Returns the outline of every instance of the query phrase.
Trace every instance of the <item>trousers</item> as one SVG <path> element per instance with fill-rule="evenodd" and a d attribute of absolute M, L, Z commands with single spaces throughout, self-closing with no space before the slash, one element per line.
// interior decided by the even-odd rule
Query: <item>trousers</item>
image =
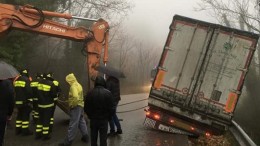
<path fill-rule="evenodd" d="M 52 111 L 53 111 L 52 107 L 44 108 L 40 108 L 39 106 L 39 123 L 37 123 L 36 128 L 37 129 L 39 128 L 43 130 L 38 132 L 42 132 L 42 136 L 45 137 L 49 137 L 50 133 L 50 120 L 52 116 Z"/>
<path fill-rule="evenodd" d="M 19 107 L 17 108 L 18 110 L 16 121 L 16 130 L 19 134 L 20 131 L 25 133 L 28 132 L 29 128 L 29 122 L 31 109 L 30 107 L 26 105 L 26 106 Z"/>
<path fill-rule="evenodd" d="M 111 120 L 109 120 L 110 132 L 115 132 L 115 125 L 117 129 L 117 131 L 122 131 L 121 126 L 121 125 L 118 118 L 116 114 L 116 111 L 113 115 Z M 118 103 L 117 103 L 114 108 L 115 108 L 115 112 L 117 109 L 117 107 Z"/>
<path fill-rule="evenodd" d="M 107 138 L 108 124 L 108 120 L 91 119 L 90 121 L 91 135 L 91 146 L 97 146 L 97 143 L 98 135 L 99 133 L 100 142 L 100 146 L 107 146 Z"/>
<path fill-rule="evenodd" d="M 6 118 L 0 116 L 0 146 L 3 146 L 4 142 L 4 138 L 6 126 Z"/>
<path fill-rule="evenodd" d="M 111 117 L 113 118 L 109 121 L 110 131 L 111 132 L 115 132 L 115 125 L 117 129 L 119 132 L 121 129 L 121 125 L 117 116 L 116 113 Z"/>
<path fill-rule="evenodd" d="M 86 122 L 84 118 L 84 114 L 83 107 L 79 106 L 75 106 L 77 107 L 72 108 L 69 113 L 70 117 L 70 121 L 69 125 L 68 132 L 67 136 L 64 141 L 64 144 L 67 145 L 71 144 L 72 142 L 75 138 L 77 134 L 77 129 L 79 128 L 80 131 L 83 136 L 88 134 Z"/>

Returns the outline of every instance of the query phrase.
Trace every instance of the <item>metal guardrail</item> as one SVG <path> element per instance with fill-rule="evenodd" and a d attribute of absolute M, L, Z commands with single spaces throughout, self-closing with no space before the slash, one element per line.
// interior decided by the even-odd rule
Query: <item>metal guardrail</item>
<path fill-rule="evenodd" d="M 241 146 L 257 146 L 252 140 L 240 126 L 236 122 L 232 120 L 232 127 L 229 129 L 230 131 L 233 135 L 237 141 Z"/>

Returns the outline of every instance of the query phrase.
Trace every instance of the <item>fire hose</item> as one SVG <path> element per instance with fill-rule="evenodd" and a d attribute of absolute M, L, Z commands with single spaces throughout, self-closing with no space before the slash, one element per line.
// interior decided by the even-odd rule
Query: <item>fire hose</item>
<path fill-rule="evenodd" d="M 118 106 L 122 106 L 129 105 L 135 103 L 136 103 L 147 100 L 149 99 L 147 97 L 146 99 L 142 99 L 134 101 L 133 101 L 126 103 L 118 105 Z M 148 105 L 141 107 L 129 110 L 123 111 L 119 111 L 116 113 L 124 113 L 131 112 L 146 108 L 147 106 Z M 58 99 L 58 101 L 63 103 L 67 103 L 67 100 L 63 101 L 65 100 L 62 100 Z"/>

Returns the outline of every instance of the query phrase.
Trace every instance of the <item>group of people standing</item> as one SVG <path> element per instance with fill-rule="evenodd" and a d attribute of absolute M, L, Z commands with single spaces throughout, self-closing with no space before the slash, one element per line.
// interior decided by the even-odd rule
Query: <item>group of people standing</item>
<path fill-rule="evenodd" d="M 35 122 L 35 139 L 40 139 L 47 140 L 51 138 L 52 129 L 54 122 L 54 113 L 58 97 L 61 91 L 58 81 L 55 80 L 52 73 L 37 74 L 33 80 L 31 78 L 27 69 L 21 71 L 19 76 L 14 80 L 0 80 L 0 94 L 3 98 L 0 103 L 0 146 L 2 145 L 6 124 L 6 119 L 10 120 L 13 112 L 14 106 L 17 108 L 16 124 L 15 135 L 31 135 L 34 133 L 29 130 L 30 120 L 30 113 L 32 113 L 34 124 Z M 80 129 L 82 136 L 81 140 L 87 143 L 89 140 L 89 136 L 86 122 L 84 116 L 85 112 L 90 120 L 90 128 L 91 146 L 97 146 L 98 134 L 100 141 L 100 146 L 107 146 L 107 137 L 118 134 L 122 134 L 122 131 L 120 123 L 116 114 L 116 110 L 120 97 L 120 87 L 119 80 L 112 76 L 107 76 L 106 79 L 101 76 L 97 76 L 95 80 L 95 86 L 84 96 L 82 87 L 78 82 L 74 74 L 72 73 L 65 78 L 70 86 L 68 98 L 70 121 L 66 138 L 58 146 L 67 146 L 71 145 L 77 134 L 77 129 Z M 108 125 L 110 125 L 110 133 L 108 133 Z M 117 130 L 114 129 L 116 125 Z"/>
<path fill-rule="evenodd" d="M 87 143 L 89 139 L 88 134 L 86 123 L 84 117 L 84 111 L 90 120 L 90 126 L 91 146 L 97 146 L 97 140 L 99 135 L 100 142 L 100 146 L 107 146 L 107 137 L 113 135 L 122 134 L 122 130 L 116 112 L 117 105 L 120 99 L 120 87 L 119 80 L 116 78 L 111 76 L 107 77 L 107 82 L 103 77 L 99 76 L 96 77 L 93 89 L 89 91 L 83 100 L 83 91 L 81 85 L 78 83 L 74 74 L 70 74 L 66 76 L 66 80 L 70 85 L 69 100 L 70 114 L 69 112 L 70 117 L 70 121 L 68 130 L 68 134 L 64 141 L 58 145 L 61 146 L 70 146 L 75 138 L 77 129 L 79 128 L 81 132 L 82 136 L 81 140 Z M 110 126 L 110 134 L 107 133 L 108 129 L 108 122 Z M 117 131 L 115 131 L 115 124 L 117 128 Z"/>
<path fill-rule="evenodd" d="M 15 97 L 15 106 L 17 107 L 16 128 L 16 135 L 22 134 L 23 135 L 31 135 L 34 133 L 29 130 L 30 118 L 30 114 L 32 111 L 33 120 L 35 124 L 35 139 L 41 139 L 46 140 L 50 139 L 50 134 L 52 131 L 54 120 L 54 113 L 58 97 L 61 90 L 59 86 L 59 82 L 53 79 L 53 74 L 51 73 L 37 74 L 33 80 L 30 77 L 27 69 L 21 70 L 21 72 L 19 77 L 14 81 Z"/>
<path fill-rule="evenodd" d="M 16 135 L 22 135 L 26 136 L 34 134 L 29 130 L 30 120 L 30 116 L 32 112 L 32 114 L 35 125 L 35 139 L 41 139 L 46 140 L 50 139 L 50 134 L 52 131 L 54 120 L 54 113 L 58 97 L 61 91 L 58 81 L 54 80 L 52 73 L 47 73 L 39 74 L 38 72 L 34 79 L 31 78 L 27 69 L 22 69 L 20 75 L 15 78 L 5 79 L 0 79 L 0 95 L 1 99 L 0 106 L 0 146 L 4 145 L 3 144 L 5 131 L 7 122 L 11 120 L 13 111 L 15 106 L 17 108 L 17 112 L 15 124 L 15 131 Z"/>

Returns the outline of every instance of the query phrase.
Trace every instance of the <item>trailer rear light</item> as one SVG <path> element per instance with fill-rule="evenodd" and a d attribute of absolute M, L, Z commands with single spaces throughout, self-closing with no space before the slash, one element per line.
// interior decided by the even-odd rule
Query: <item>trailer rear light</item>
<path fill-rule="evenodd" d="M 208 137 L 212 136 L 209 134 L 211 133 L 206 132 L 205 135 Z"/>
<path fill-rule="evenodd" d="M 176 122 L 172 119 L 168 120 L 171 122 L 169 123 L 173 123 Z"/>
<path fill-rule="evenodd" d="M 146 116 L 150 116 L 151 114 L 150 110 L 149 112 L 148 110 L 146 113 Z"/>
<path fill-rule="evenodd" d="M 160 115 L 156 114 L 155 113 L 154 117 L 157 121 L 158 120 L 160 119 Z"/>
<path fill-rule="evenodd" d="M 194 131 L 196 129 L 193 127 L 191 127 L 191 130 Z"/>

